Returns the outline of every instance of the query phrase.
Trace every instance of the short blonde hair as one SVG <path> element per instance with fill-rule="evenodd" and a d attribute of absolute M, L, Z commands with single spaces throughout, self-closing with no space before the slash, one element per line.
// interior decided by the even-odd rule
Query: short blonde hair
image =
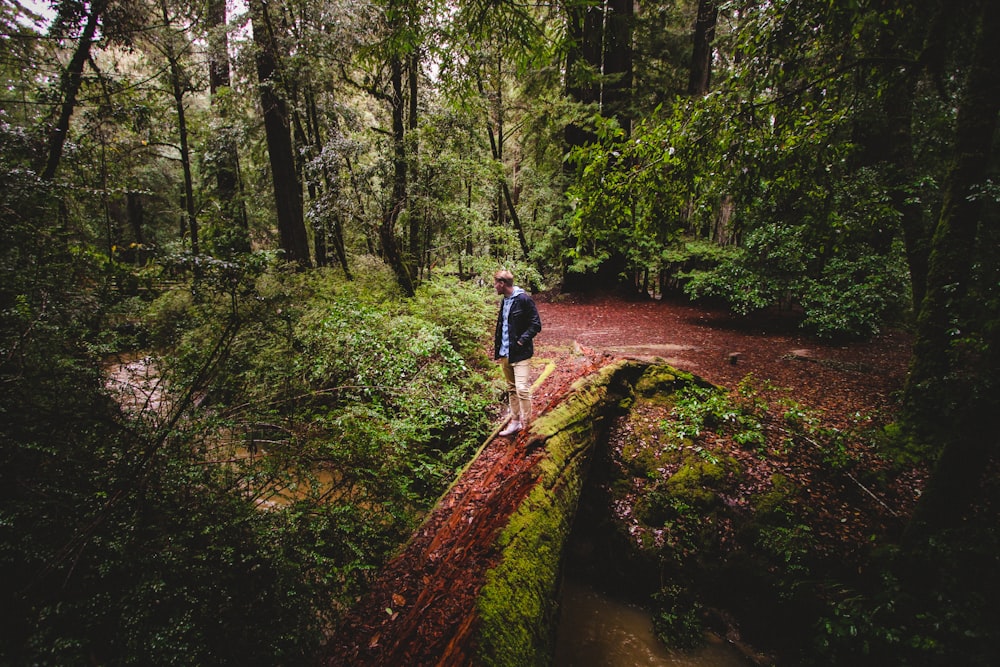
<path fill-rule="evenodd" d="M 497 271 L 494 275 L 494 281 L 500 281 L 509 286 L 512 286 L 514 281 L 514 275 L 509 271 L 505 269 Z"/>

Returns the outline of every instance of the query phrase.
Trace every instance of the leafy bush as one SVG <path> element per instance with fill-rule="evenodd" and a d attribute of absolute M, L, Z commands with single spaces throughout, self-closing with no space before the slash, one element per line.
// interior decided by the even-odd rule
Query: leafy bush
<path fill-rule="evenodd" d="M 473 368 L 489 300 L 470 287 L 435 285 L 411 303 L 397 301 L 374 264 L 369 278 L 346 284 L 328 271 L 299 272 L 252 257 L 240 262 L 202 262 L 199 281 L 164 293 L 149 306 L 142 323 L 161 347 L 154 362 L 163 379 L 161 413 L 125 414 L 106 395 L 95 346 L 97 299 L 88 288 L 100 264 L 54 246 L 36 246 L 33 256 L 11 252 L 40 229 L 25 219 L 22 237 L 7 246 L 2 318 L 4 348 L 2 396 L 4 439 L 0 476 L 4 494 L 0 517 L 0 590 L 10 621 L 0 643 L 0 662 L 7 664 L 302 664 L 309 661 L 334 613 L 363 592 L 371 573 L 411 531 L 417 519 L 465 461 L 487 427 L 487 383 Z M 114 311 L 135 318 L 141 303 Z"/>
<path fill-rule="evenodd" d="M 801 326 L 812 330 L 819 336 L 828 338 L 842 336 L 865 338 L 878 334 L 886 323 L 898 315 L 902 304 L 906 302 L 908 294 L 906 269 L 901 263 L 886 262 L 886 258 L 873 254 L 865 254 L 854 258 L 835 257 L 826 262 L 819 276 L 815 278 L 805 277 L 800 301 L 806 316 Z"/>
<path fill-rule="evenodd" d="M 668 436 L 681 440 L 696 441 L 704 432 L 713 431 L 730 434 L 736 442 L 749 448 L 762 448 L 765 443 L 762 419 L 766 406 L 756 401 L 752 388 L 752 378 L 748 376 L 740 385 L 737 400 L 724 390 L 712 387 L 686 385 L 675 393 L 675 404 L 670 419 L 664 420 L 662 427 Z M 698 447 L 700 455 L 710 461 L 714 461 L 714 455 Z"/>
<path fill-rule="evenodd" d="M 678 648 L 693 648 L 703 645 L 705 641 L 704 629 L 701 620 L 702 605 L 686 589 L 677 585 L 672 585 L 660 589 L 653 597 L 653 623 L 656 634 L 667 646 Z"/>

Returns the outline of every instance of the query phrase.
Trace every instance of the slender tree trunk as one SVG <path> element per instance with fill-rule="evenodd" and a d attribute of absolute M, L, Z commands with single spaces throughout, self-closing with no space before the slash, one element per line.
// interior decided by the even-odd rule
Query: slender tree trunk
<path fill-rule="evenodd" d="M 529 251 L 523 227 L 516 209 L 507 179 L 505 175 L 501 178 L 497 204 L 498 208 L 497 217 L 497 224 L 503 224 L 502 210 L 506 210 L 509 214 L 512 224 L 517 232 L 523 258 L 528 259 Z M 497 118 L 497 127 L 495 131 L 494 122 L 487 116 L 487 130 L 493 159 L 503 168 L 502 108 L 495 108 L 495 114 Z M 478 82 L 479 91 L 481 95 L 485 94 L 481 78 Z M 497 95 L 499 100 L 499 91 Z"/>
<path fill-rule="evenodd" d="M 919 316 L 910 373 L 904 396 L 907 423 L 915 427 L 927 442 L 943 444 L 934 472 L 917 506 L 907 533 L 910 541 L 957 523 L 971 505 L 992 448 L 996 448 L 996 427 L 991 423 L 999 403 L 995 392 L 986 391 L 995 380 L 997 368 L 980 362 L 971 367 L 958 366 L 953 347 L 958 328 L 971 325 L 987 332 L 999 314 L 987 312 L 979 322 L 971 318 L 964 302 L 970 293 L 972 259 L 977 256 L 978 229 L 983 209 L 983 197 L 979 189 L 986 185 L 1000 106 L 1000 37 L 1000 4 L 984 1 L 980 29 L 959 108 L 956 131 L 954 164 L 946 187 L 941 214 L 932 240 L 926 293 Z M 996 363 L 997 352 L 987 349 L 984 359 Z M 991 343 L 998 342 L 994 325 Z"/>
<path fill-rule="evenodd" d="M 135 241 L 139 245 L 144 244 L 143 226 L 144 220 L 143 206 L 140 193 L 135 191 L 129 190 L 126 194 L 126 202 L 127 216 Z"/>
<path fill-rule="evenodd" d="M 404 120 L 405 104 L 403 92 L 403 71 L 402 59 L 397 55 L 393 55 L 390 62 L 391 74 L 392 98 L 393 170 L 392 189 L 389 205 L 383 216 L 379 231 L 380 242 L 385 259 L 395 273 L 399 285 L 407 296 L 412 296 L 415 292 L 409 269 L 400 251 L 396 238 L 396 225 L 399 215 L 406 204 L 407 184 L 407 166 L 405 140 L 405 124 Z"/>
<path fill-rule="evenodd" d="M 313 125 L 309 113 L 310 85 L 307 81 L 304 90 L 300 91 L 299 85 L 291 85 L 291 123 L 293 142 L 293 151 L 299 181 L 304 184 L 310 202 L 314 202 L 322 196 L 322 189 L 317 180 L 308 173 L 307 164 L 316 154 L 318 143 L 316 135 L 318 128 Z M 326 222 L 324 218 L 316 216 L 312 225 L 313 251 L 317 267 L 328 265 L 327 250 L 327 237 Z M 303 115 L 300 110 L 305 107 L 305 122 L 303 122 Z"/>
<path fill-rule="evenodd" d="M 184 181 L 185 207 L 191 239 L 191 248 L 194 255 L 200 254 L 199 239 L 199 233 L 193 189 L 193 178 L 191 168 L 190 151 L 188 143 L 188 135 L 182 90 L 178 81 L 174 80 L 174 94 L 178 117 L 178 126 L 182 166 Z"/>
<path fill-rule="evenodd" d="M 335 252 L 347 280 L 353 280 L 348 264 L 344 235 L 342 219 L 340 212 L 335 210 L 332 215 L 332 229 L 328 223 L 322 226 L 332 241 Z M 317 154 L 322 154 L 322 136 L 320 132 L 319 115 L 315 95 L 310 93 L 308 97 L 308 108 L 313 125 L 316 129 L 314 134 L 315 150 Z M 328 196 L 334 201 L 342 197 L 342 189 L 336 175 L 332 175 L 324 161 L 322 170 Z"/>
<path fill-rule="evenodd" d="M 310 263 L 308 241 L 304 223 L 302 191 L 297 172 L 290 131 L 289 114 L 285 103 L 275 86 L 278 59 L 267 7 L 261 0 L 254 0 L 250 3 L 253 20 L 254 41 L 257 47 L 256 64 L 259 83 L 259 91 L 262 109 L 276 204 L 278 229 L 281 247 L 287 259 L 308 267 Z"/>
<path fill-rule="evenodd" d="M 495 76 L 496 84 L 493 96 L 493 105 L 492 115 L 495 131 L 495 136 L 491 131 L 490 138 L 493 156 L 499 167 L 503 179 L 496 189 L 496 224 L 501 227 L 505 225 L 506 221 L 503 188 L 506 183 L 506 169 L 504 164 L 505 134 L 504 120 L 502 62 L 502 55 L 496 54 L 496 69 Z"/>
<path fill-rule="evenodd" d="M 311 82 L 307 82 L 303 92 L 306 124 L 304 141 L 309 141 L 309 159 L 314 159 L 322 152 L 322 140 L 316 107 L 315 96 Z M 327 216 L 322 215 L 315 216 L 312 230 L 315 262 L 317 266 L 325 266 L 329 265 L 328 250 L 328 243 L 330 236 L 330 231 Z M 319 198 L 323 190 L 315 179 L 309 179 L 308 186 L 310 201 Z M 328 173 L 324 165 L 321 172 L 328 194 L 331 189 L 331 185 Z"/>
<path fill-rule="evenodd" d="M 692 96 L 703 96 L 708 93 L 710 84 L 713 46 L 718 15 L 718 0 L 699 0 L 698 12 L 695 26 L 694 39 L 689 75 L 688 94 Z"/>
<path fill-rule="evenodd" d="M 46 181 L 51 181 L 54 177 L 59 164 L 69 129 L 70 119 L 75 108 L 76 99 L 82 80 L 83 69 L 90 56 L 90 52 L 100 20 L 107 5 L 107 0 L 94 0 L 90 5 L 90 11 L 71 60 L 61 75 L 60 88 L 62 102 L 57 120 L 49 132 L 45 164 L 41 173 L 41 178 Z"/>
<path fill-rule="evenodd" d="M 199 239 L 199 234 L 194 197 L 193 178 L 191 168 L 190 151 L 188 143 L 188 132 L 186 124 L 186 111 L 184 101 L 185 89 L 182 83 L 182 71 L 172 42 L 169 35 L 165 47 L 169 66 L 171 87 L 177 118 L 181 161 L 183 174 L 184 200 L 185 211 L 187 218 L 187 229 L 190 235 L 192 253 L 196 255 L 200 254 Z M 169 30 L 171 25 L 168 9 L 165 0 L 161 0 L 160 7 L 164 26 Z"/>
<path fill-rule="evenodd" d="M 407 64 L 408 114 L 407 120 L 408 134 L 409 163 L 412 176 L 409 182 L 414 185 L 418 184 L 418 163 L 419 147 L 417 142 L 418 114 L 418 89 L 420 60 L 418 53 L 414 51 L 408 55 L 406 60 Z M 409 236 L 409 259 L 414 265 L 416 270 L 420 271 L 422 264 L 420 221 L 420 216 L 416 215 L 415 210 L 411 210 Z M 413 209 L 412 205 L 408 208 Z"/>
<path fill-rule="evenodd" d="M 529 250 L 524 230 L 512 198 L 507 180 L 505 178 L 502 182 L 502 190 L 505 201 L 510 214 L 512 223 L 517 233 L 522 253 L 524 260 L 528 261 Z"/>
<path fill-rule="evenodd" d="M 209 56 L 209 78 L 211 102 L 222 124 L 222 131 L 217 144 L 217 158 L 215 162 L 216 193 L 220 202 L 224 221 L 235 226 L 237 232 L 231 236 L 229 251 L 246 252 L 250 251 L 249 225 L 247 213 L 241 190 L 238 149 L 228 126 L 225 104 L 219 104 L 218 99 L 221 92 L 229 88 L 231 84 L 227 29 L 226 0 L 209 0 L 207 7 L 211 29 Z"/>

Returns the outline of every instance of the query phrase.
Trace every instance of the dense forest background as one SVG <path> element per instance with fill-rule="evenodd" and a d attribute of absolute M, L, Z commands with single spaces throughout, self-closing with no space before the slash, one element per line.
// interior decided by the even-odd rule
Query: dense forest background
<path fill-rule="evenodd" d="M 909 378 L 891 435 L 896 455 L 927 461 L 933 472 L 904 534 L 881 560 L 882 579 L 842 604 L 842 621 L 794 663 L 894 659 L 897 664 L 989 664 L 997 655 L 997 529 L 989 500 L 996 491 L 1000 295 L 996 129 L 1000 103 L 1000 6 L 991 0 L 567 1 L 535 5 L 495 0 L 56 1 L 38 5 L 6 0 L 0 6 L 0 211 L 0 535 L 3 623 L 0 664 L 304 664 L 380 563 L 406 536 L 488 432 L 497 387 L 483 348 L 495 306 L 482 280 L 502 266 L 536 289 L 678 295 L 726 304 L 739 314 L 781 308 L 817 337 L 863 339 L 890 327 L 911 327 L 915 338 Z M 136 351 L 157 390 L 130 403 L 107 388 L 106 361 Z"/>

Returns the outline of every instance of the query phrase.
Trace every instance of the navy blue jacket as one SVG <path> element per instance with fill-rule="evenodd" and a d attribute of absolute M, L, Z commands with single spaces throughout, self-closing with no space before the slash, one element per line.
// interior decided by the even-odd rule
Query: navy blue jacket
<path fill-rule="evenodd" d="M 510 347 L 507 360 L 512 364 L 532 357 L 534 352 L 533 345 L 533 337 L 541 331 L 542 326 L 535 303 L 526 292 L 520 292 L 510 297 L 513 299 L 508 316 L 508 332 L 510 340 Z M 494 344 L 494 359 L 498 358 L 501 347 L 503 304 L 502 301 L 497 319 Z"/>

